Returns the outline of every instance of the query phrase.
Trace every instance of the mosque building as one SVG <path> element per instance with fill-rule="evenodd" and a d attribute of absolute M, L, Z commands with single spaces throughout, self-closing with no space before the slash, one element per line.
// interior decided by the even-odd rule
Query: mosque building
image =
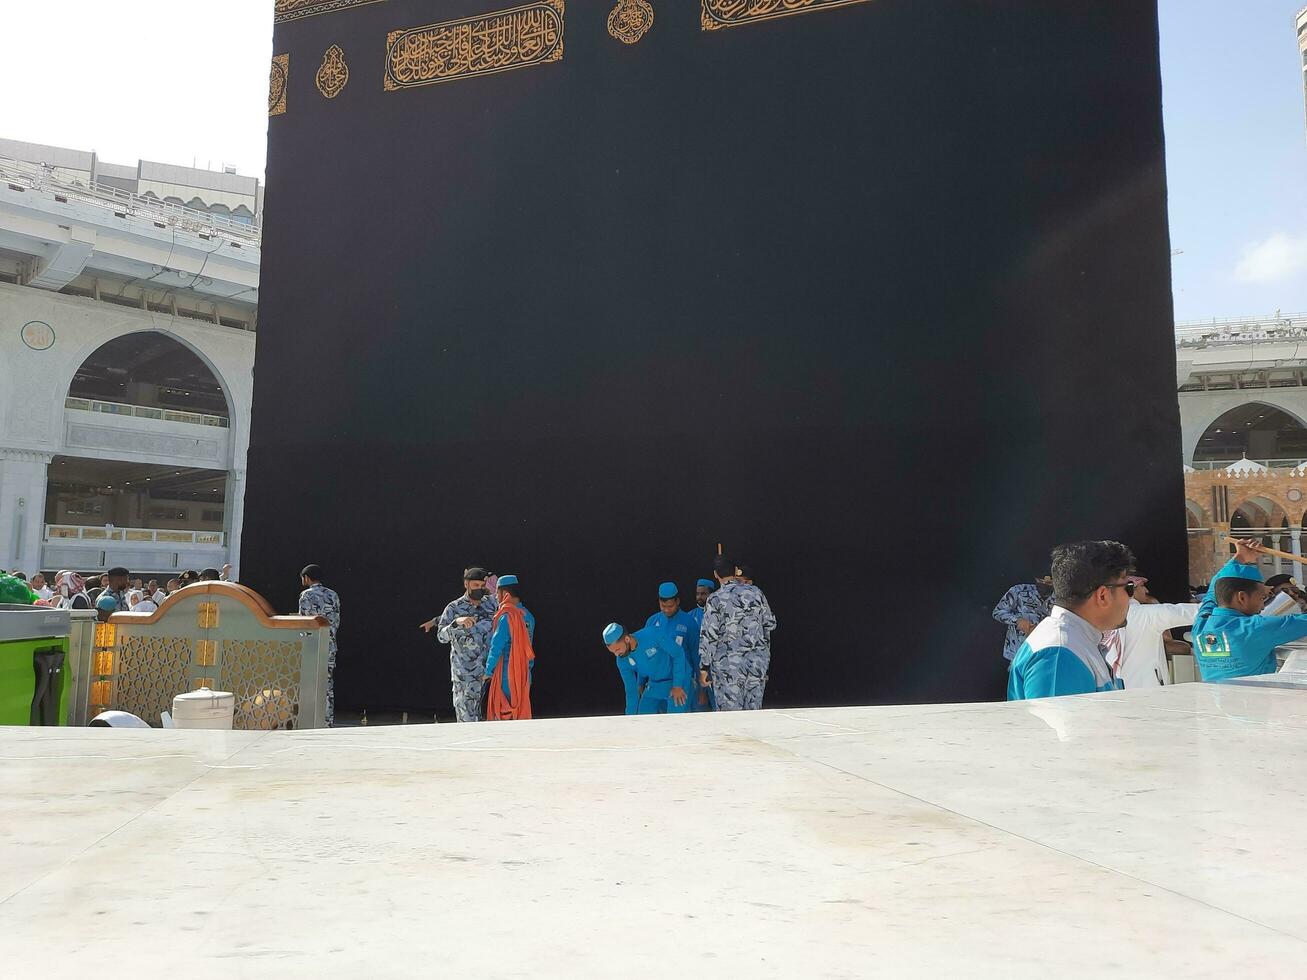
<path fill-rule="evenodd" d="M 236 174 L 140 161 L 135 168 L 104 163 L 91 153 L 0 140 L 0 548 L 0 567 L 24 569 L 101 569 L 118 563 L 148 574 L 238 563 L 259 285 L 261 182 Z"/>

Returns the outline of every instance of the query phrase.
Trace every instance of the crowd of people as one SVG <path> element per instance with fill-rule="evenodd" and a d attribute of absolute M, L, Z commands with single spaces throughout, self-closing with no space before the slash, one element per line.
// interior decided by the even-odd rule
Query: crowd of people
<path fill-rule="evenodd" d="M 1129 547 L 1116 541 L 1084 541 L 1054 547 L 1050 574 L 1011 587 L 993 610 L 993 618 L 1008 627 L 1002 652 L 1008 666 L 1008 699 L 1019 700 L 1169 684 L 1168 654 L 1192 653 L 1201 678 L 1208 682 L 1276 671 L 1275 647 L 1307 636 L 1307 595 L 1288 574 L 1264 578 L 1259 567 L 1265 548 L 1253 539 L 1238 539 L 1234 556 L 1218 571 L 1198 601 L 1165 604 L 1151 594 Z M 761 709 L 770 666 L 770 639 L 777 620 L 748 568 L 721 556 L 713 564 L 713 577 L 696 581 L 693 607 L 683 609 L 679 585 L 668 580 L 657 587 L 657 609 L 637 628 L 612 621 L 597 632 L 616 666 L 626 715 Z M 475 565 L 462 572 L 463 590 L 439 614 L 418 627 L 449 647 L 452 700 L 457 722 L 531 718 L 531 685 L 535 664 L 535 617 L 524 604 L 517 575 L 496 575 Z M 12 573 L 36 604 L 68 609 L 96 609 L 104 618 L 115 612 L 153 612 L 170 595 L 196 582 L 227 580 L 230 566 L 185 572 L 164 582 L 135 578 L 122 566 L 85 578 L 73 570 L 60 570 L 49 583 L 43 574 Z M 340 596 L 324 584 L 320 566 L 309 565 L 302 569 L 299 614 L 324 617 L 330 628 L 326 712 L 328 726 L 334 725 L 334 680 L 340 612 Z M 1187 641 L 1173 634 L 1190 630 Z"/>
<path fill-rule="evenodd" d="M 1132 550 L 1116 541 L 1085 541 L 1053 548 L 1051 574 L 1010 588 L 994 609 L 993 618 L 1008 627 L 1002 655 L 1008 662 L 1008 699 L 1015 700 L 1157 686 L 1169 684 L 1168 654 L 1192 653 L 1202 681 L 1215 681 L 1276 672 L 1275 648 L 1307 636 L 1307 595 L 1288 574 L 1264 578 L 1259 565 L 1266 548 L 1253 539 L 1237 539 L 1234 555 L 1214 576 L 1197 602 L 1162 603 L 1148 591 L 1148 578 L 1139 575 Z M 1188 629 L 1188 641 L 1173 634 Z"/>
<path fill-rule="evenodd" d="M 227 580 L 231 565 L 224 565 L 222 569 L 208 568 L 201 571 L 188 570 L 161 582 L 156 577 L 146 580 L 132 576 L 127 568 L 118 565 L 103 573 L 84 576 L 73 570 L 59 570 L 49 581 L 41 571 L 29 577 L 21 571 L 12 571 L 8 576 L 25 584 L 29 592 L 30 604 L 62 609 L 94 609 L 105 612 L 154 612 L 167 597 L 185 586 L 204 581 Z"/>

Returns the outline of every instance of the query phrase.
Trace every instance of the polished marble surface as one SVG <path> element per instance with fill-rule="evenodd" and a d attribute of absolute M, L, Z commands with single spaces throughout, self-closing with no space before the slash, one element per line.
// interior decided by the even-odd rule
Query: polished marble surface
<path fill-rule="evenodd" d="M 13 976 L 149 975 L 171 969 L 188 977 L 453 975 L 605 977 L 686 976 L 1215 976 L 1307 976 L 1307 702 L 1303 691 L 1199 685 L 1017 704 L 914 706 L 269 733 L 0 729 L 0 969 Z"/>

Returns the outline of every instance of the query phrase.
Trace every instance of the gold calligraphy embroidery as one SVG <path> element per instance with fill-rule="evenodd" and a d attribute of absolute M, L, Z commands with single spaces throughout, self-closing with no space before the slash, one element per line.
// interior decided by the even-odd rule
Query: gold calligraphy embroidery
<path fill-rule="evenodd" d="M 278 24 L 348 8 L 370 4 L 382 0 L 274 0 L 274 23 Z"/>
<path fill-rule="evenodd" d="M 349 70 L 344 58 L 343 50 L 338 45 L 332 45 L 325 53 L 322 63 L 315 76 L 316 85 L 321 94 L 329 99 L 333 99 L 343 90 L 349 79 Z"/>
<path fill-rule="evenodd" d="M 289 61 L 289 54 L 281 54 L 273 57 L 271 64 L 269 85 L 268 104 L 268 112 L 269 116 L 284 114 L 286 110 L 286 93 L 288 81 Z"/>
<path fill-rule="evenodd" d="M 387 37 L 384 90 L 391 91 L 557 61 L 563 57 L 564 0 L 537 0 L 522 6 L 472 17 L 392 32 Z"/>
<path fill-rule="evenodd" d="M 607 27 L 611 36 L 627 44 L 633 44 L 639 41 L 652 26 L 654 15 L 653 7 L 645 0 L 620 0 L 607 17 Z"/>
<path fill-rule="evenodd" d="M 703 30 L 714 30 L 762 20 L 865 2 L 869 0 L 701 0 L 701 26 Z"/>

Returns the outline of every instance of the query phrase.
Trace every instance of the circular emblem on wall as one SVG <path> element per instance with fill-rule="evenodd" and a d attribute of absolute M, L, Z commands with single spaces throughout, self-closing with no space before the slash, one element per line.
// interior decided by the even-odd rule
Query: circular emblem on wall
<path fill-rule="evenodd" d="M 47 322 L 33 320 L 23 325 L 20 332 L 21 338 L 26 346 L 37 351 L 47 350 L 55 344 L 55 333 Z"/>
<path fill-rule="evenodd" d="M 338 46 L 333 44 L 326 50 L 322 63 L 315 76 L 315 83 L 321 94 L 328 99 L 333 99 L 343 90 L 349 79 L 349 70 L 344 58 L 343 50 Z"/>
<path fill-rule="evenodd" d="M 610 35 L 626 44 L 633 44 L 639 41 L 652 26 L 654 15 L 653 7 L 646 0 L 620 0 L 608 15 L 607 24 Z"/>
<path fill-rule="evenodd" d="M 1297 488 L 1290 488 L 1286 495 L 1289 500 L 1293 502 L 1297 502 L 1301 500 L 1303 496 L 1302 491 Z"/>

